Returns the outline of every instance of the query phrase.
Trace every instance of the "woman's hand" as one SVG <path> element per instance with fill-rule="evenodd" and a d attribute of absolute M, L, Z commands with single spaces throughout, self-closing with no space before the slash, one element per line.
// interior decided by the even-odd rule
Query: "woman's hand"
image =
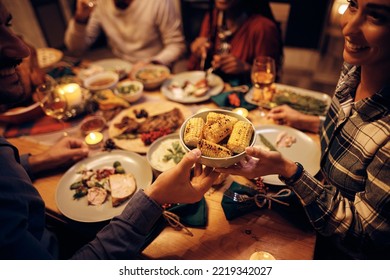
<path fill-rule="evenodd" d="M 218 178 L 219 174 L 212 169 L 214 168 L 207 167 L 203 168 L 202 165 L 197 162 L 201 154 L 199 149 L 194 149 L 185 155 L 178 165 L 171 169 L 160 174 L 153 184 L 145 190 L 145 194 L 147 195 L 159 204 L 172 203 L 194 203 L 200 200 L 206 192 L 212 185 L 214 181 Z M 194 165 L 194 175 L 191 180 L 190 177 L 191 170 Z"/>
<path fill-rule="evenodd" d="M 212 64 L 215 69 L 219 69 L 225 73 L 228 74 L 241 74 L 249 72 L 251 67 L 249 64 L 237 58 L 231 54 L 225 54 L 221 55 L 214 55 L 213 59 Z"/>
<path fill-rule="evenodd" d="M 66 167 L 73 165 L 76 162 L 88 156 L 89 150 L 86 144 L 81 140 L 76 138 L 68 137 L 64 137 L 58 142 L 46 151 L 40 154 L 30 156 L 29 161 L 30 167 L 33 173 L 36 173 L 52 169 Z"/>
<path fill-rule="evenodd" d="M 320 124 L 320 120 L 318 116 L 314 116 L 305 114 L 300 112 L 293 109 L 287 105 L 281 105 L 270 110 L 266 118 L 272 119 L 277 124 L 290 126 L 300 130 L 308 131 L 316 133 L 319 131 Z"/>
<path fill-rule="evenodd" d="M 208 49 L 210 48 L 210 43 L 209 43 L 207 38 L 205 37 L 197 37 L 192 43 L 190 47 L 192 53 L 196 56 L 200 58 L 202 57 L 206 57 Z"/>
<path fill-rule="evenodd" d="M 292 176 L 296 171 L 296 167 L 295 163 L 289 160 L 284 158 L 279 152 L 269 151 L 265 151 L 259 148 L 253 147 L 247 147 L 246 152 L 247 156 L 237 164 L 227 168 L 217 168 L 216 171 L 222 173 L 228 173 L 234 175 L 238 175 L 243 176 L 249 179 L 272 174 L 279 174 L 287 178 Z"/>

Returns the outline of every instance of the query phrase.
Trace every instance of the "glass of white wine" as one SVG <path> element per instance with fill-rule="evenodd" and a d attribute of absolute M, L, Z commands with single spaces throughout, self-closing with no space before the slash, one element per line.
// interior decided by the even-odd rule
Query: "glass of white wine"
<path fill-rule="evenodd" d="M 265 89 L 274 83 L 276 74 L 275 60 L 273 58 L 266 56 L 260 56 L 255 58 L 252 66 L 251 75 L 251 79 L 254 86 L 253 100 L 256 101 L 259 106 L 260 113 L 263 118 L 265 114 L 263 108 L 267 103 L 271 101 L 270 98 L 265 96 Z"/>
<path fill-rule="evenodd" d="M 64 120 L 66 116 L 67 110 L 67 102 L 66 98 L 62 92 L 58 90 L 58 84 L 54 79 L 47 75 L 43 84 L 39 85 L 37 88 L 37 98 L 39 103 L 45 114 L 49 116 L 58 120 L 62 125 L 63 129 L 63 135 L 66 136 L 68 135 L 65 129 L 65 124 Z"/>

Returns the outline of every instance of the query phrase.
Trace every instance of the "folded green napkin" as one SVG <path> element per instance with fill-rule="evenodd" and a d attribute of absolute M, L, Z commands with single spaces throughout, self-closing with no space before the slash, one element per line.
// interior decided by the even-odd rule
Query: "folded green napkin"
<path fill-rule="evenodd" d="M 257 108 L 257 106 L 253 104 L 248 103 L 244 98 L 245 94 L 241 92 L 233 91 L 227 91 L 220 94 L 211 97 L 211 100 L 215 103 L 220 107 L 226 107 L 231 108 L 242 107 L 247 109 L 248 110 L 252 110 L 256 108 Z M 240 102 L 240 106 L 235 106 L 231 104 L 230 103 L 228 97 L 231 93 L 236 93 L 239 98 Z"/>
<path fill-rule="evenodd" d="M 177 215 L 180 219 L 180 223 L 186 226 L 191 227 L 205 227 L 207 224 L 207 207 L 206 202 L 204 197 L 200 201 L 192 204 L 178 204 L 171 207 L 166 210 Z M 163 215 L 156 223 L 146 238 L 145 242 L 142 247 L 142 250 L 148 246 L 161 232 L 169 223 Z"/>
<path fill-rule="evenodd" d="M 221 202 L 223 210 L 227 220 L 232 220 L 245 214 L 259 209 L 254 200 L 250 200 L 242 202 L 233 201 L 233 199 L 224 195 Z M 249 196 L 253 196 L 257 194 L 257 191 L 251 188 L 238 184 L 237 182 L 233 182 L 228 190 L 234 192 L 241 194 L 245 194 Z"/>
<path fill-rule="evenodd" d="M 181 223 L 186 226 L 195 227 L 205 227 L 207 224 L 207 210 L 205 198 L 203 197 L 199 202 L 191 204 L 178 204 L 171 207 L 166 210 L 179 216 Z"/>

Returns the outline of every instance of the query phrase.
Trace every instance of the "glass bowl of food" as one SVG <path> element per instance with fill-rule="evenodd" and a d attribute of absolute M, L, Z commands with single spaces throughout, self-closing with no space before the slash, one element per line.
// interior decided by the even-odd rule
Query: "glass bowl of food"
<path fill-rule="evenodd" d="M 144 88 L 142 83 L 138 81 L 128 80 L 123 80 L 117 84 L 114 90 L 115 93 L 120 97 L 126 100 L 131 103 L 135 102 L 140 99 L 143 93 L 143 88 Z"/>
<path fill-rule="evenodd" d="M 135 71 L 134 75 L 133 76 L 134 79 L 141 82 L 146 90 L 152 90 L 157 88 L 161 86 L 165 80 L 169 77 L 170 73 L 170 69 L 167 67 L 163 65 L 157 65 L 151 64 L 142 67 Z"/>

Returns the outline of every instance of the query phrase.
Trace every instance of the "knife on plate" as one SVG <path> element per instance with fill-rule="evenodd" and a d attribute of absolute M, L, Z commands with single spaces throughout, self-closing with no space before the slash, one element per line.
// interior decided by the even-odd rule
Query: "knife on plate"
<path fill-rule="evenodd" d="M 258 136 L 261 142 L 272 151 L 277 151 L 278 153 L 278 150 L 273 146 L 269 140 L 260 133 L 258 133 Z"/>

